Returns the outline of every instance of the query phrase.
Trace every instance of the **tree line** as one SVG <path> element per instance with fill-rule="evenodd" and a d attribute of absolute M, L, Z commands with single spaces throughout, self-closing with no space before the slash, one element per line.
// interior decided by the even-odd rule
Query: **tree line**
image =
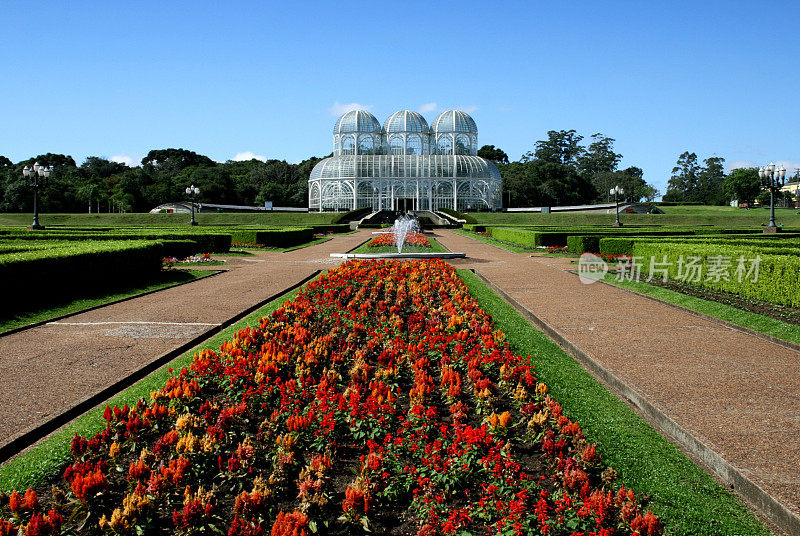
<path fill-rule="evenodd" d="M 499 168 L 503 178 L 504 206 L 550 206 L 586 204 L 610 201 L 609 190 L 617 185 L 624 189 L 624 201 L 651 201 L 660 195 L 659 191 L 644 179 L 642 169 L 634 166 L 621 170 L 617 168 L 623 156 L 614 151 L 614 139 L 599 133 L 592 134 L 589 144 L 585 146 L 581 143 L 584 138 L 574 130 L 550 130 L 547 139 L 535 142 L 533 151 L 525 153 L 518 161 L 510 162 L 505 152 L 491 145 L 484 146 L 478 151 L 478 155 L 493 161 Z"/>
<path fill-rule="evenodd" d="M 91 155 L 79 167 L 71 156 L 49 153 L 15 163 L 0 155 L 0 212 L 31 212 L 33 200 L 22 173 L 23 166 L 32 166 L 34 162 L 53 167 L 53 172 L 40 191 L 40 209 L 45 212 L 145 212 L 161 204 L 185 199 L 185 188 L 192 183 L 200 188 L 199 202 L 250 206 L 272 201 L 275 206 L 307 207 L 308 181 L 313 166 L 323 158 L 311 157 L 297 164 L 275 159 L 264 162 L 258 160 L 218 162 L 189 150 L 171 149 L 151 150 L 136 168 Z M 534 149 L 512 163 L 503 150 L 492 145 L 483 145 L 477 155 L 495 162 L 503 178 L 503 206 L 551 206 L 584 204 L 613 201 L 608 190 L 618 185 L 625 189 L 624 201 L 653 201 L 661 192 L 645 181 L 642 169 L 634 166 L 618 169 L 622 155 L 614 151 L 614 139 L 599 133 L 591 135 L 588 145 L 581 144 L 584 138 L 574 130 L 550 130 L 546 139 L 535 142 Z M 725 205 L 732 199 L 748 203 L 763 195 L 756 168 L 736 169 L 725 175 L 724 158 L 712 156 L 699 163 L 696 154 L 687 151 L 680 155 L 674 168 L 663 199 L 670 202 Z"/>
<path fill-rule="evenodd" d="M 185 200 L 185 188 L 192 183 L 201 190 L 198 201 L 211 203 L 252 206 L 271 200 L 275 206 L 307 206 L 307 182 L 314 165 L 322 158 L 312 157 L 297 164 L 292 164 L 282 160 L 260 160 L 216 162 L 206 156 L 184 149 L 162 149 L 150 151 L 142 160 L 140 166 L 132 167 L 97 156 L 88 157 L 79 167 L 71 156 L 49 153 L 15 163 L 0 155 L 0 212 L 32 212 L 32 197 L 22 173 L 24 166 L 32 166 L 35 162 L 47 166 L 53 166 L 53 172 L 40 190 L 40 209 L 45 212 L 145 212 L 163 203 Z"/>

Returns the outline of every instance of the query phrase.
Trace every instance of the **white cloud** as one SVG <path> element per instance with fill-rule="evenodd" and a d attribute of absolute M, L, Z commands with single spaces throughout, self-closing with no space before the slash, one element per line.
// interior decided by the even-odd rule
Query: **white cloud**
<path fill-rule="evenodd" d="M 232 160 L 235 161 L 247 161 L 255 159 L 264 162 L 268 159 L 264 156 L 255 154 L 249 150 L 244 152 L 240 152 L 236 154 Z"/>
<path fill-rule="evenodd" d="M 113 162 L 125 164 L 129 167 L 133 167 L 139 163 L 134 164 L 134 159 L 130 156 L 122 154 L 123 155 L 118 155 L 112 156 L 109 160 Z"/>
<path fill-rule="evenodd" d="M 328 108 L 330 114 L 334 116 L 339 116 L 349 111 L 354 110 L 363 110 L 368 111 L 372 109 L 374 105 L 366 105 L 354 102 L 353 103 L 343 104 L 335 101 L 333 105 Z"/>
<path fill-rule="evenodd" d="M 750 160 L 739 160 L 726 163 L 726 169 L 729 171 L 741 168 L 757 168 L 768 164 L 768 162 L 762 162 L 758 163 Z M 786 169 L 786 175 L 792 177 L 796 174 L 798 169 L 800 169 L 800 163 L 786 160 L 773 161 L 778 168 L 782 166 Z"/>
<path fill-rule="evenodd" d="M 429 102 L 431 103 L 426 103 L 422 105 L 418 108 L 419 113 L 426 113 L 434 111 L 437 107 L 437 103 L 433 102 Z"/>
<path fill-rule="evenodd" d="M 747 160 L 740 160 L 736 161 L 726 162 L 725 167 L 728 171 L 741 168 L 745 168 L 758 167 L 755 162 Z"/>
<path fill-rule="evenodd" d="M 471 113 L 476 111 L 480 108 L 476 105 L 473 105 L 469 106 L 463 106 L 458 108 L 459 110 L 464 112 L 467 113 Z"/>

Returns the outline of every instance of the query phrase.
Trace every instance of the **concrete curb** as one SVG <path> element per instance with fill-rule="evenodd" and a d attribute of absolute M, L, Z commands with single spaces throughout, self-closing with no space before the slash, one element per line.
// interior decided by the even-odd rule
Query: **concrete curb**
<path fill-rule="evenodd" d="M 304 279 L 292 285 L 249 307 L 218 325 L 207 330 L 178 347 L 158 357 L 149 363 L 98 392 L 83 399 L 62 413 L 42 424 L 20 433 L 0 447 L 0 463 L 4 462 L 31 446 L 41 439 L 98 405 L 102 403 L 194 347 L 283 295 L 307 283 L 319 275 L 321 271 L 317 270 Z"/>
<path fill-rule="evenodd" d="M 573 344 L 560 333 L 546 323 L 483 275 L 474 269 L 472 271 L 486 284 L 528 320 L 576 359 L 586 370 L 609 387 L 615 394 L 628 400 L 639 410 L 645 419 L 680 446 L 689 452 L 711 472 L 716 475 L 733 490 L 739 494 L 757 510 L 789 534 L 800 534 L 800 517 L 767 493 L 701 441 L 674 421 L 632 387 L 628 385 Z"/>

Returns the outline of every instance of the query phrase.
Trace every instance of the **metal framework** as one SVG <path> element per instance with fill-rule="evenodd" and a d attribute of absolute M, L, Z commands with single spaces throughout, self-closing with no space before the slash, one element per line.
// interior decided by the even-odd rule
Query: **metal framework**
<path fill-rule="evenodd" d="M 341 211 L 370 206 L 374 210 L 435 210 L 441 208 L 461 210 L 496 210 L 502 207 L 502 180 L 498 169 L 493 163 L 477 156 L 477 126 L 467 113 L 451 109 L 438 115 L 430 127 L 420 114 L 410 111 L 398 111 L 391 115 L 382 126 L 373 115 L 363 110 L 354 110 L 341 115 L 334 128 L 334 155 L 319 162 L 313 169 L 309 179 L 309 209 Z"/>

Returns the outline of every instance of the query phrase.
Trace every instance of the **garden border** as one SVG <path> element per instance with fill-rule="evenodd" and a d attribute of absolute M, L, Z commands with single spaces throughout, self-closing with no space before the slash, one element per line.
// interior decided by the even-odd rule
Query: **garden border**
<path fill-rule="evenodd" d="M 173 349 L 98 392 L 83 399 L 71 407 L 42 424 L 18 434 L 6 444 L 0 446 L 0 464 L 4 463 L 38 441 L 124 389 L 134 384 L 153 372 L 201 343 L 216 334 L 288 292 L 300 287 L 318 276 L 323 270 L 315 270 L 313 273 L 294 284 L 249 307 L 217 325 L 206 330 L 177 348 Z"/>
<path fill-rule="evenodd" d="M 123 298 L 102 304 L 95 305 L 88 308 L 58 316 L 52 318 L 11 329 L 0 333 L 0 337 L 2 337 L 40 326 L 69 317 L 88 312 L 104 307 L 117 304 L 165 290 L 170 289 L 189 284 L 212 277 L 230 270 L 220 269 L 211 274 L 196 278 L 190 281 L 185 281 L 174 285 L 148 291 Z"/>
<path fill-rule="evenodd" d="M 523 316 L 576 359 L 589 373 L 609 387 L 611 391 L 634 405 L 644 418 L 691 455 L 749 503 L 759 512 L 789 534 L 800 534 L 800 518 L 784 505 L 768 494 L 741 472 L 698 439 L 679 425 L 642 395 L 581 350 L 565 337 L 526 308 L 477 270 L 473 269 L 471 271 Z"/>

